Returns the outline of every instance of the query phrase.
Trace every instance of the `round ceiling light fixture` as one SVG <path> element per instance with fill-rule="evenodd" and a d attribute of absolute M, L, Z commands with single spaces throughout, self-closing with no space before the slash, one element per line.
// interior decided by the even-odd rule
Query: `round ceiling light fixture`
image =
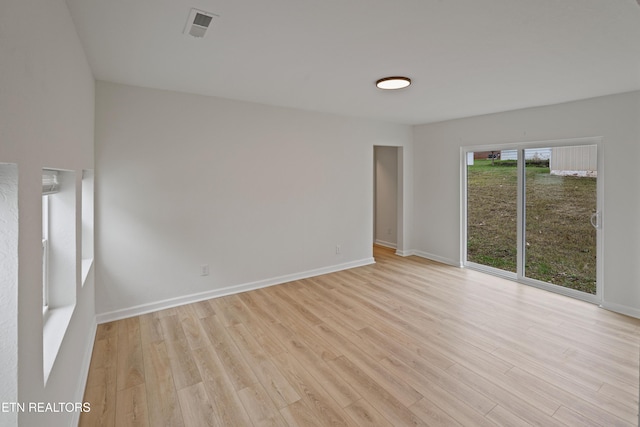
<path fill-rule="evenodd" d="M 400 76 L 394 76 L 392 77 L 387 77 L 380 79 L 376 82 L 376 86 L 380 89 L 389 90 L 401 89 L 407 87 L 411 84 L 411 80 L 409 78 Z"/>

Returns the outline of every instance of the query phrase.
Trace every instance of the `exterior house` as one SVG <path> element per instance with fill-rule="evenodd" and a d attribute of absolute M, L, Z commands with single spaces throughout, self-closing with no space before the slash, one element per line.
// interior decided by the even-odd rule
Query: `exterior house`
<path fill-rule="evenodd" d="M 545 148 L 543 149 L 529 149 L 525 151 L 525 160 L 533 160 L 535 159 L 540 160 L 550 160 L 552 153 L 552 148 Z M 517 152 L 516 148 L 511 150 L 501 150 L 500 155 L 501 160 L 517 160 Z"/>

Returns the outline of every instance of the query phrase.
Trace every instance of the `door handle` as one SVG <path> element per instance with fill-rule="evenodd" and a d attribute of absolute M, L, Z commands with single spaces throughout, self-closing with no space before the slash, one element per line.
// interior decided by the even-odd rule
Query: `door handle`
<path fill-rule="evenodd" d="M 601 228 L 600 217 L 600 212 L 598 211 L 591 215 L 590 220 L 591 224 L 594 228 L 599 229 Z"/>

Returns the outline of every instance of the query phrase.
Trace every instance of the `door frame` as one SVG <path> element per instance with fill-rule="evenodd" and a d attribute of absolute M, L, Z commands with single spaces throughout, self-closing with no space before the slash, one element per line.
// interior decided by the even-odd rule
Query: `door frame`
<path fill-rule="evenodd" d="M 604 299 L 604 253 L 603 246 L 604 242 L 605 224 L 603 212 L 604 204 L 604 146 L 602 137 L 587 137 L 568 139 L 520 142 L 500 144 L 489 144 L 466 146 L 460 148 L 460 217 L 460 259 L 463 267 L 473 269 L 521 283 L 596 304 L 601 304 Z M 525 169 L 523 153 L 525 149 L 576 146 L 584 146 L 594 144 L 597 148 L 597 193 L 596 208 L 599 215 L 599 226 L 596 230 L 596 294 L 594 295 L 530 278 L 524 276 L 524 214 L 523 202 L 525 187 Z M 467 152 L 507 150 L 518 149 L 518 157 L 517 230 L 517 273 L 510 272 L 471 262 L 467 260 Z"/>
<path fill-rule="evenodd" d="M 404 157 L 406 151 L 403 146 L 375 144 L 372 150 L 373 184 L 373 208 L 372 247 L 375 243 L 376 231 L 375 232 L 376 222 L 376 211 L 377 207 L 376 186 L 377 177 L 376 162 L 376 157 L 375 152 L 377 147 L 393 148 L 396 149 L 397 159 L 397 177 L 396 200 L 396 254 L 402 256 L 406 256 L 410 254 L 406 247 L 407 241 L 407 236 L 405 236 L 405 214 L 407 211 L 404 206 L 405 202 L 405 169 L 406 165 Z"/>

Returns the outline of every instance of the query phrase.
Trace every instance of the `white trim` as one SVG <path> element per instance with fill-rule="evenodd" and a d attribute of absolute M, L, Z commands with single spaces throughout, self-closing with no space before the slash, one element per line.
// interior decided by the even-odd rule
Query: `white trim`
<path fill-rule="evenodd" d="M 604 154 L 605 146 L 604 139 L 600 138 L 595 144 L 597 147 L 596 156 L 597 154 L 597 169 L 596 186 L 597 200 L 596 202 L 599 215 L 599 226 L 596 233 L 596 263 L 596 294 L 600 298 L 599 302 L 602 303 L 605 298 L 605 284 L 604 273 L 605 267 L 604 258 L 605 221 L 606 217 L 603 215 L 604 207 L 605 187 L 604 176 Z"/>
<path fill-rule="evenodd" d="M 552 148 L 562 146 L 595 145 L 603 141 L 603 136 L 591 136 L 589 137 L 581 137 L 568 139 L 548 140 L 541 140 L 521 142 L 500 143 L 477 145 L 468 145 L 460 147 L 462 153 L 470 152 L 478 152 L 494 150 L 495 151 L 497 147 L 501 150 L 506 149 L 523 149 L 538 148 L 541 146 Z"/>
<path fill-rule="evenodd" d="M 601 308 L 621 314 L 632 317 L 640 319 L 640 309 L 616 303 L 603 302 L 598 306 Z"/>
<path fill-rule="evenodd" d="M 80 368 L 80 375 L 76 389 L 76 392 L 74 402 L 84 402 L 84 396 L 86 388 L 90 366 L 97 330 L 97 324 L 94 317 L 89 337 Z M 79 424 L 81 413 L 80 411 L 73 411 L 72 418 L 70 425 L 75 426 Z"/>
<path fill-rule="evenodd" d="M 438 262 L 456 267 L 462 267 L 462 264 L 458 261 L 429 253 L 421 251 L 413 250 L 412 255 Z"/>
<path fill-rule="evenodd" d="M 47 312 L 47 317 L 43 322 L 43 363 L 44 383 L 45 387 L 56 360 L 65 335 L 66 335 L 71 319 L 75 310 L 76 303 L 61 307 L 49 308 Z"/>
<path fill-rule="evenodd" d="M 526 160 L 525 156 L 526 148 L 520 148 L 516 150 L 517 152 L 517 174 L 516 197 L 516 257 L 516 274 L 517 280 L 525 279 L 526 253 L 527 249 L 526 242 L 526 221 L 527 209 L 526 205 L 527 191 L 527 185 Z"/>
<path fill-rule="evenodd" d="M 466 268 L 486 274 L 502 278 L 516 282 L 518 281 L 517 274 L 513 272 L 473 262 L 467 261 L 466 263 L 462 264 L 462 268 Z"/>
<path fill-rule="evenodd" d="M 374 264 L 375 260 L 372 257 L 345 263 L 272 278 L 243 284 L 229 286 L 222 288 L 168 299 L 150 303 L 144 304 L 100 314 L 96 315 L 96 322 L 99 324 L 131 317 L 204 300 L 240 293 L 307 278 L 367 265 Z"/>
<path fill-rule="evenodd" d="M 384 247 L 393 249 L 397 249 L 397 244 L 380 240 L 377 240 L 373 243 L 375 244 Z"/>
<path fill-rule="evenodd" d="M 520 277 L 516 282 L 527 285 L 562 295 L 594 304 L 599 305 L 601 300 L 598 295 L 593 294 L 554 284 L 526 277 Z"/>
<path fill-rule="evenodd" d="M 459 213 L 460 217 L 459 232 L 460 239 L 459 252 L 460 265 L 464 266 L 468 263 L 467 258 L 467 242 L 468 238 L 467 233 L 467 213 L 468 209 L 467 202 L 468 196 L 467 192 L 468 170 L 468 153 L 473 152 L 471 148 L 465 147 L 460 147 L 460 186 L 459 190 L 460 196 L 460 209 Z"/>
<path fill-rule="evenodd" d="M 398 249 L 395 254 L 399 256 L 406 257 L 415 255 L 415 250 L 402 250 Z"/>
<path fill-rule="evenodd" d="M 92 258 L 86 258 L 88 259 L 83 258 L 81 261 L 81 271 L 82 285 L 83 287 L 88 277 L 92 267 L 94 259 Z"/>

